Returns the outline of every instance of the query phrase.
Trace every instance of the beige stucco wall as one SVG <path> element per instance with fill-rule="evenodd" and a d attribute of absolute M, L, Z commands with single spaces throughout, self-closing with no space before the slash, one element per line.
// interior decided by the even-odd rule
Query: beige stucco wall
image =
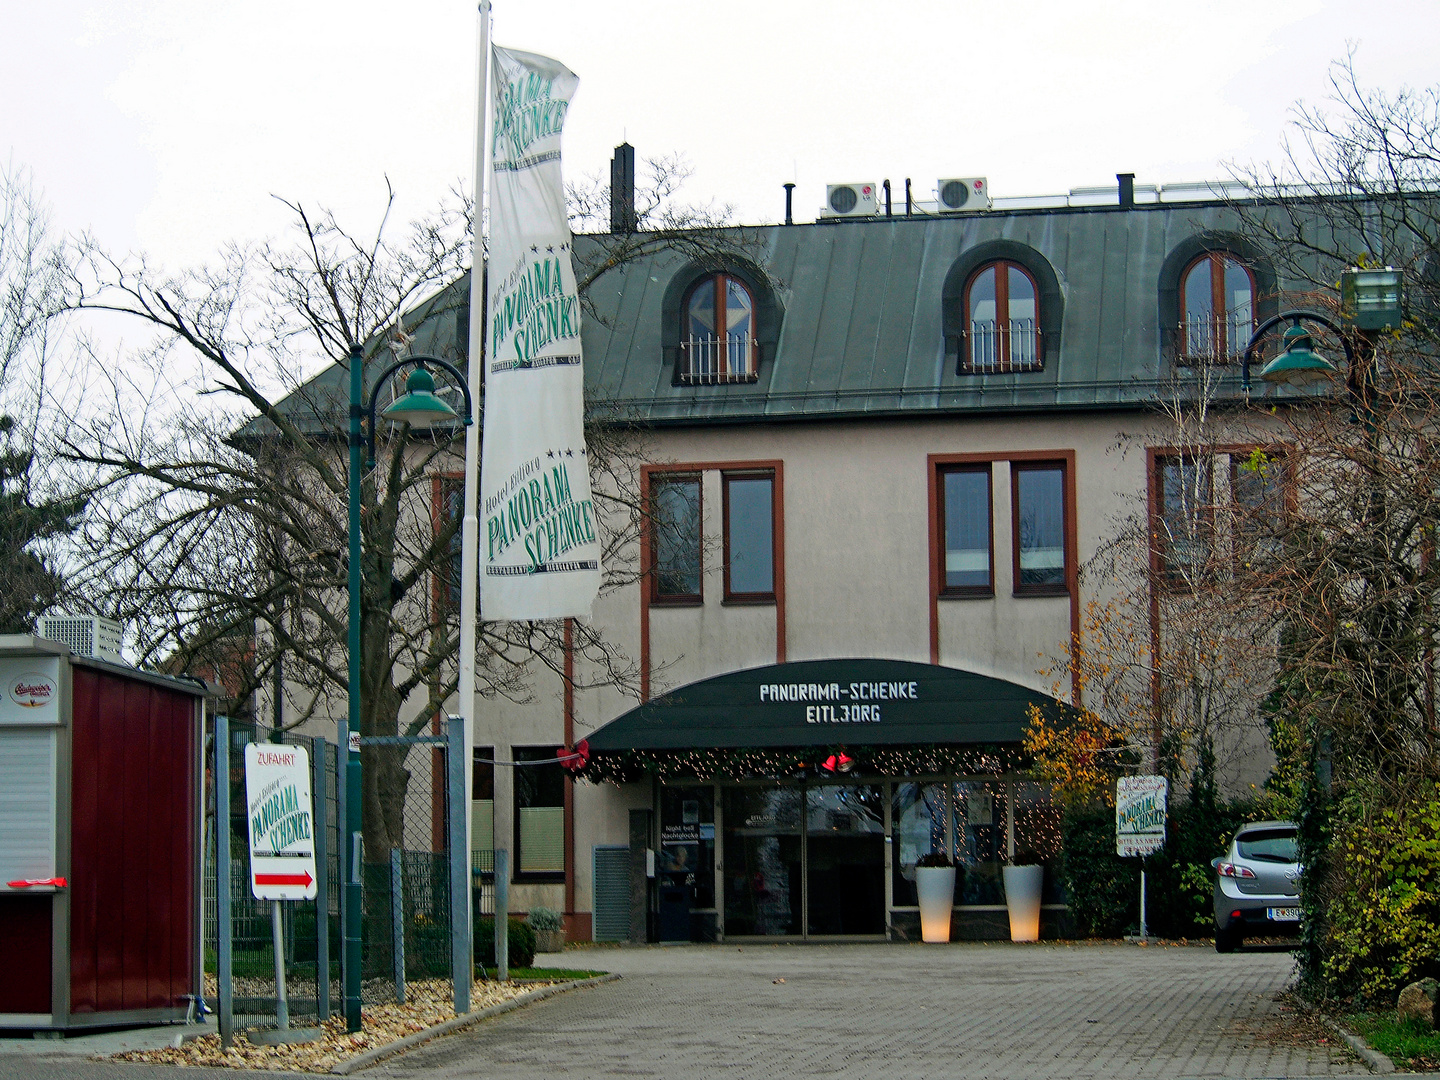
<path fill-rule="evenodd" d="M 930 455 L 967 454 L 993 456 L 992 488 L 994 597 L 938 601 L 939 662 L 1049 691 L 1055 681 L 1041 672 L 1052 666 L 1071 630 L 1069 597 L 1015 597 L 1012 590 L 1010 453 L 1074 454 L 1078 559 L 1083 566 L 1120 518 L 1144 507 L 1147 443 L 1164 442 L 1170 426 L 1161 416 L 1135 412 L 926 418 L 660 429 L 648 435 L 650 461 L 663 465 L 776 461 L 782 462 L 786 659 L 871 657 L 930 661 Z M 686 607 L 651 607 L 649 645 L 651 694 L 730 671 L 775 663 L 778 605 L 728 605 L 723 602 L 720 472 L 703 471 L 703 604 Z M 565 737 L 561 678 L 535 663 L 525 701 L 493 696 L 478 699 L 472 745 L 492 746 L 503 761 L 515 746 L 558 745 Z M 577 912 L 592 909 L 592 847 L 628 842 L 628 810 L 652 805 L 650 787 L 576 784 L 573 840 Z M 641 586 L 632 583 L 598 599 L 593 620 L 620 656 L 634 662 L 641 656 Z M 1261 731 L 1227 734 L 1221 744 L 1221 781 L 1232 793 L 1263 782 L 1271 761 Z M 574 719 L 577 740 L 638 704 L 633 685 L 577 690 Z M 496 769 L 495 836 L 507 848 L 513 835 L 513 769 Z M 513 884 L 511 909 L 565 906 L 562 884 Z M 575 663 L 578 682 L 603 682 L 603 672 L 581 658 Z M 1086 578 L 1080 601 L 1103 595 L 1107 583 Z"/>

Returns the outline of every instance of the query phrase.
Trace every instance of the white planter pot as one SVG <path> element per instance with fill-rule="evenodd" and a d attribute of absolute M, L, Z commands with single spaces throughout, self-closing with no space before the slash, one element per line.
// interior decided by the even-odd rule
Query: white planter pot
<path fill-rule="evenodd" d="M 928 943 L 943 943 L 950 941 L 951 919 L 957 870 L 953 867 L 917 867 L 915 872 L 922 927 L 922 940 Z"/>
<path fill-rule="evenodd" d="M 1039 865 L 1027 866 L 1015 866 L 1005 865 L 1003 869 L 1003 880 L 1012 941 L 1035 941 L 1039 939 L 1041 894 L 1043 885 L 1044 867 Z"/>

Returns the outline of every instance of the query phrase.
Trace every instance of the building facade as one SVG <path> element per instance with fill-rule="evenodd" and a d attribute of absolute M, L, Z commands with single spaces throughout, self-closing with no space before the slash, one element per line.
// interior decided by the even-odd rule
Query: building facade
<path fill-rule="evenodd" d="M 703 259 L 663 251 L 603 273 L 589 290 L 598 314 L 583 329 L 588 404 L 599 416 L 635 426 L 646 460 L 635 482 L 646 520 L 629 557 L 639 577 L 598 601 L 592 621 L 638 668 L 631 694 L 572 656 L 566 679 L 537 674 L 532 703 L 481 702 L 477 721 L 474 836 L 511 850 L 513 906 L 562 908 L 573 938 L 917 937 L 916 861 L 942 851 L 960 866 L 953 927 L 957 936 L 1005 936 L 1001 866 L 1013 860 L 1047 863 L 1043 931 L 1061 933 L 1067 912 L 1058 879 L 1059 817 L 1044 788 L 1025 776 L 1019 742 L 1033 709 L 1057 713 L 1079 688 L 1056 661 L 1110 583 L 1081 572 L 1125 519 L 1164 520 L 1192 458 L 1162 405 L 1201 372 L 1215 401 L 1238 399 L 1240 351 L 1287 286 L 1246 239 L 1234 208 L 1201 187 L 1135 192 L 1123 179 L 1118 191 L 1021 205 L 729 230 Z M 1219 733 L 1221 786 L 1235 792 L 1265 780 L 1269 751 L 1253 729 Z M 579 781 L 555 765 L 505 765 L 547 759 L 585 739 L 592 757 Z M 1247 448 L 1238 445 L 1205 466 L 1228 484 Z M 604 248 L 606 237 L 578 238 L 577 255 Z"/>

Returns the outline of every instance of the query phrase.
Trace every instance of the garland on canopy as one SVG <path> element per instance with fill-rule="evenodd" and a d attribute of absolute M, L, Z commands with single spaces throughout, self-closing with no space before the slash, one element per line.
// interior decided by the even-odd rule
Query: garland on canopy
<path fill-rule="evenodd" d="M 956 745 L 930 744 L 911 746 L 860 746 L 749 748 L 707 748 L 668 750 L 636 749 L 591 751 L 588 762 L 575 775 L 593 782 L 629 783 L 657 777 L 660 781 L 695 780 L 702 781 L 845 776 L 852 779 L 944 774 L 979 775 L 1000 775 L 1029 769 L 1033 759 L 1018 745 Z M 837 754 L 850 768 L 836 768 Z"/>

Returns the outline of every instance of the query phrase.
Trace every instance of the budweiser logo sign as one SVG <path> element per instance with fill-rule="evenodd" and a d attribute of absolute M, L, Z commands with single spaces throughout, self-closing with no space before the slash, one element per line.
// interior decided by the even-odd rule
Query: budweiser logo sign
<path fill-rule="evenodd" d="M 57 689 L 55 682 L 48 676 L 33 672 L 26 672 L 11 681 L 8 690 L 11 701 L 24 708 L 41 708 L 48 705 L 56 699 Z"/>

